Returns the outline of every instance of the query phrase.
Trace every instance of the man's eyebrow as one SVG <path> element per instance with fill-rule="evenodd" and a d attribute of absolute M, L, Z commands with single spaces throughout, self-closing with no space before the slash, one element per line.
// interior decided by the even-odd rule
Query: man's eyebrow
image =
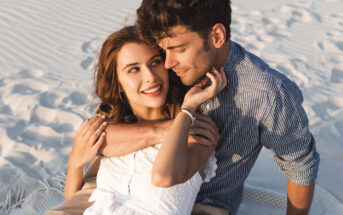
<path fill-rule="evenodd" d="M 184 43 L 179 45 L 173 46 L 168 46 L 166 49 L 170 50 L 178 48 L 183 47 L 187 45 L 187 43 Z"/>
<path fill-rule="evenodd" d="M 126 65 L 121 69 L 124 70 L 128 67 L 134 66 L 140 64 L 137 62 L 132 62 L 134 63 L 130 63 Z M 156 57 L 160 56 L 160 54 L 157 54 L 149 58 L 149 62 L 150 61 Z"/>

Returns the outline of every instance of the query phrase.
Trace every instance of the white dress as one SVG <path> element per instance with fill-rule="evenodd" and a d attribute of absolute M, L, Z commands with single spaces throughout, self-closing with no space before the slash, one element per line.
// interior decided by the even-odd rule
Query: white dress
<path fill-rule="evenodd" d="M 215 176 L 215 171 L 217 167 L 214 152 L 210 157 L 204 172 L 204 180 L 198 172 L 190 179 L 184 183 L 167 188 L 162 188 L 154 186 L 151 182 L 151 170 L 156 156 L 161 145 L 159 144 L 124 156 L 116 158 L 102 158 L 97 177 L 97 187 L 89 198 L 90 202 L 96 201 L 91 206 L 85 210 L 84 215 L 148 215 L 159 215 L 163 214 L 174 215 L 184 215 L 191 214 L 191 212 L 201 185 L 204 182 L 209 182 L 211 178 Z"/>

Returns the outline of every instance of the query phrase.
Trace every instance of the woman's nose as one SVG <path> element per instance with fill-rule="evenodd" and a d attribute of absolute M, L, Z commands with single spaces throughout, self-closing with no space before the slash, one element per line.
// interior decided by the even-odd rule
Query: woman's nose
<path fill-rule="evenodd" d="M 145 82 L 149 83 L 147 82 L 153 83 L 157 78 L 157 76 L 154 70 L 148 67 L 147 66 L 144 70 L 143 77 L 144 82 Z"/>

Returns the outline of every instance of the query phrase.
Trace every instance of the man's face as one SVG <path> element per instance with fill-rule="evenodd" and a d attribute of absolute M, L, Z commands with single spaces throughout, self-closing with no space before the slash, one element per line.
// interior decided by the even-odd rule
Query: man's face
<path fill-rule="evenodd" d="M 165 50 L 166 54 L 165 67 L 168 69 L 172 69 L 185 85 L 190 86 L 194 85 L 194 83 L 203 77 L 214 65 L 216 58 L 216 51 L 209 40 L 209 46 L 207 47 L 204 46 L 204 39 L 197 33 L 189 30 L 184 26 L 177 26 L 170 28 L 168 37 L 164 38 L 158 43 L 161 48 Z"/>

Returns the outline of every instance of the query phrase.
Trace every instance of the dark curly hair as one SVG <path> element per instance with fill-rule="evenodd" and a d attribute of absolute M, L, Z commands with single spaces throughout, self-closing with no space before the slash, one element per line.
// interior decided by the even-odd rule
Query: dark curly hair
<path fill-rule="evenodd" d="M 152 43 L 157 42 L 165 37 L 169 36 L 168 34 L 169 28 L 178 25 L 186 26 L 189 30 L 196 32 L 207 42 L 208 35 L 213 25 L 220 23 L 224 25 L 226 30 L 226 41 L 229 41 L 231 30 L 230 31 L 231 17 L 231 4 L 230 0 L 143 0 L 142 4 L 137 10 L 137 20 L 136 24 L 142 38 Z"/>
<path fill-rule="evenodd" d="M 117 75 L 117 57 L 119 52 L 124 45 L 131 42 L 138 43 L 142 43 L 147 44 L 139 36 L 135 26 L 128 26 L 110 35 L 103 44 L 98 57 L 98 62 L 95 71 L 95 94 L 99 97 L 101 101 L 99 106 L 97 112 L 105 115 L 112 122 L 127 122 L 129 123 L 137 121 L 137 120 L 133 113 L 125 96 L 120 91 L 120 86 Z M 165 105 L 162 108 L 162 113 L 165 119 L 173 119 L 180 108 L 185 93 L 187 89 L 182 84 L 174 72 L 169 71 L 169 90 L 167 96 Z"/>

